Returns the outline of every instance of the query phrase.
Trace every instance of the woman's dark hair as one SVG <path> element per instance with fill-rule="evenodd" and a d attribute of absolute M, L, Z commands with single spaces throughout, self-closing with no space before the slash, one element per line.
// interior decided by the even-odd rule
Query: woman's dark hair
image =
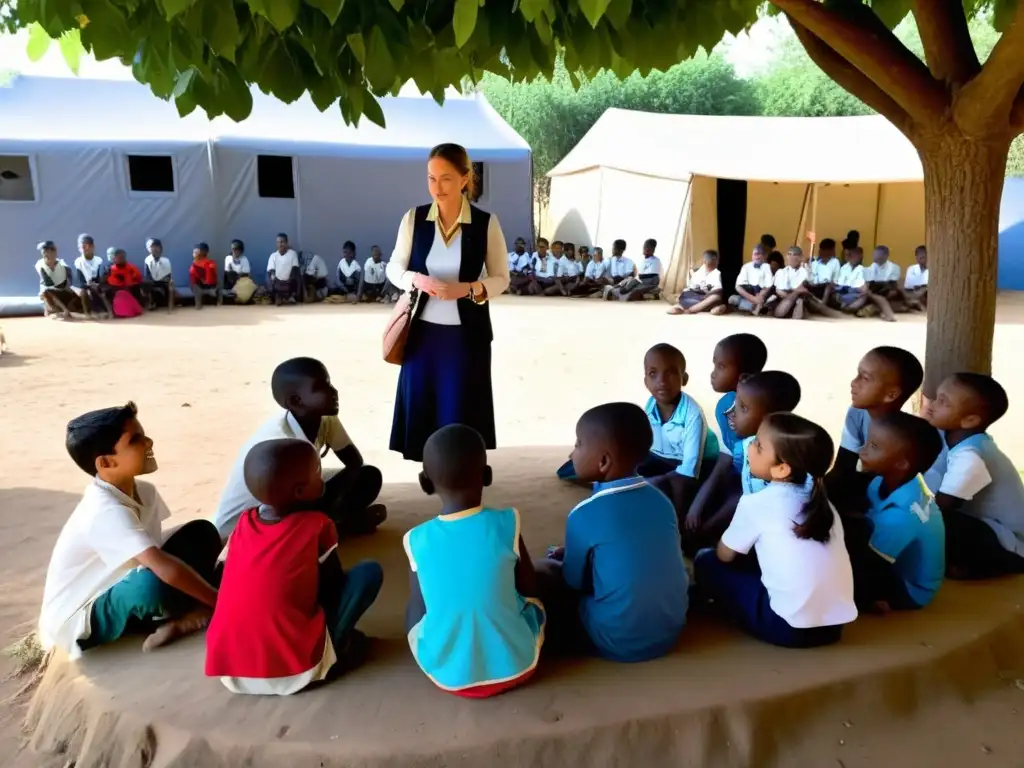
<path fill-rule="evenodd" d="M 116 445 L 125 431 L 126 426 L 137 414 L 137 407 L 132 401 L 123 406 L 106 408 L 86 413 L 70 421 L 66 428 L 66 449 L 76 465 L 92 477 L 97 474 L 96 459 L 113 453 Z"/>
<path fill-rule="evenodd" d="M 444 143 L 436 146 L 431 150 L 428 159 L 441 158 L 457 169 L 459 173 L 468 177 L 467 183 L 462 192 L 472 200 L 475 190 L 475 176 L 473 172 L 473 166 L 467 151 L 463 146 L 453 143 Z"/>
<path fill-rule="evenodd" d="M 790 465 L 791 472 L 790 481 L 798 485 L 806 484 L 808 477 L 812 478 L 812 492 L 803 509 L 803 521 L 795 523 L 793 531 L 798 538 L 814 540 L 823 543 L 828 542 L 834 519 L 834 512 L 826 492 L 824 478 L 832 463 L 834 455 L 834 444 L 832 439 L 822 427 L 804 418 L 791 413 L 773 413 L 766 417 L 764 424 L 770 431 L 777 461 Z"/>

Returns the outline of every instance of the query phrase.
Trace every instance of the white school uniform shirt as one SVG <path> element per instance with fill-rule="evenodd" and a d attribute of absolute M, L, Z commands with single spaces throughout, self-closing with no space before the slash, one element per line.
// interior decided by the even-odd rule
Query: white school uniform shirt
<path fill-rule="evenodd" d="M 689 276 L 687 287 L 688 290 L 706 293 L 717 290 L 722 290 L 721 274 L 719 269 L 708 270 L 705 264 L 691 272 Z"/>
<path fill-rule="evenodd" d="M 305 275 L 318 279 L 326 279 L 328 276 L 328 269 L 325 261 L 321 256 L 314 254 L 310 259 L 305 268 Z"/>
<path fill-rule="evenodd" d="M 638 274 L 642 276 L 649 276 L 656 275 L 660 278 L 662 275 L 662 264 L 660 258 L 654 255 L 644 258 Z"/>
<path fill-rule="evenodd" d="M 759 266 L 755 266 L 753 262 L 748 262 L 743 264 L 736 280 L 736 285 L 746 286 L 748 285 L 761 289 L 769 287 L 773 285 L 773 277 L 770 266 L 766 262 L 762 262 Z"/>
<path fill-rule="evenodd" d="M 382 261 L 375 263 L 372 258 L 366 261 L 363 266 L 363 279 L 366 284 L 377 285 L 383 284 L 386 279 L 386 263 Z"/>
<path fill-rule="evenodd" d="M 478 279 L 484 286 L 486 298 L 480 299 L 480 304 L 501 295 L 509 286 L 509 273 L 507 259 L 507 244 L 497 216 L 491 212 L 488 225 L 484 265 Z M 426 260 L 426 266 L 430 276 L 446 282 L 459 282 L 462 259 L 461 228 L 455 232 L 450 241 L 446 244 L 441 228 L 437 205 L 433 203 L 425 219 L 435 224 L 435 236 Z M 385 271 L 391 283 L 404 292 L 412 289 L 416 274 L 408 269 L 411 260 L 416 210 L 412 208 L 404 217 L 399 227 L 395 248 Z M 461 325 L 457 300 L 444 300 L 434 297 L 427 302 L 419 316 L 420 320 L 437 324 Z M 472 206 L 464 196 L 458 224 L 470 224 L 472 220 Z"/>
<path fill-rule="evenodd" d="M 508 254 L 508 265 L 510 272 L 519 271 L 519 265 L 523 257 L 528 255 L 527 253 L 519 254 L 513 251 Z"/>
<path fill-rule="evenodd" d="M 568 278 L 573 278 L 578 276 L 581 268 L 579 262 L 564 255 L 559 258 L 555 267 L 557 277 Z"/>
<path fill-rule="evenodd" d="M 212 520 L 220 533 L 222 540 L 226 541 L 234 529 L 241 514 L 248 509 L 259 506 L 260 502 L 252 495 L 244 481 L 244 463 L 249 450 L 257 443 L 272 439 L 293 438 L 310 442 L 322 456 L 325 448 L 338 452 L 353 443 L 338 416 L 323 417 L 315 441 L 309 441 L 295 417 L 288 411 L 282 409 L 264 423 L 241 449 L 231 470 Z"/>
<path fill-rule="evenodd" d="M 795 521 L 803 520 L 802 508 L 809 495 L 808 487 L 787 483 L 773 482 L 760 492 L 741 496 L 732 521 L 720 540 L 725 546 L 741 554 L 748 554 L 752 549 L 756 552 L 762 575 L 761 580 L 768 593 L 772 610 L 792 627 L 798 629 L 842 625 L 854 621 L 858 614 L 854 601 L 852 568 L 845 545 L 842 522 L 833 509 L 833 523 L 828 541 L 824 543 L 797 537 L 793 529 Z"/>
<path fill-rule="evenodd" d="M 236 262 L 233 256 L 229 254 L 225 257 L 224 268 L 225 273 L 230 272 L 242 275 L 251 275 L 251 270 L 249 260 L 244 255 Z"/>
<path fill-rule="evenodd" d="M 619 257 L 613 255 L 609 260 L 609 276 L 614 280 L 618 280 L 632 276 L 635 269 L 635 264 L 629 258 L 624 255 Z"/>
<path fill-rule="evenodd" d="M 873 263 L 864 269 L 864 278 L 866 282 L 881 282 L 885 283 L 898 281 L 900 276 L 901 271 L 899 266 L 890 260 L 881 264 Z"/>
<path fill-rule="evenodd" d="M 40 289 L 47 287 L 43 279 L 44 274 L 49 278 L 53 286 L 59 286 L 67 281 L 67 288 L 72 284 L 70 269 L 64 260 L 59 258 L 52 269 L 47 265 L 45 259 L 40 258 L 35 265 L 36 272 L 40 277 Z"/>
<path fill-rule="evenodd" d="M 823 285 L 831 283 L 838 283 L 841 267 L 839 260 L 833 257 L 826 263 L 819 258 L 811 263 L 810 272 L 810 283 L 814 285 Z"/>
<path fill-rule="evenodd" d="M 150 253 L 146 258 L 144 263 L 154 281 L 161 282 L 172 276 L 172 265 L 170 259 L 162 254 L 160 258 L 155 257 Z"/>
<path fill-rule="evenodd" d="M 603 260 L 599 262 L 591 260 L 587 265 L 585 269 L 584 277 L 589 280 L 599 280 L 607 276 L 608 266 L 606 261 Z"/>
<path fill-rule="evenodd" d="M 289 248 L 283 255 L 276 250 L 270 254 L 268 261 L 267 269 L 268 273 L 273 271 L 275 275 L 275 279 L 282 280 L 289 280 L 293 269 L 299 265 L 299 261 L 297 253 L 293 249 Z"/>
<path fill-rule="evenodd" d="M 354 277 L 358 277 L 361 270 L 361 266 L 358 261 L 354 259 L 350 262 L 344 258 L 339 263 L 337 271 L 339 281 L 345 281 Z"/>
<path fill-rule="evenodd" d="M 91 632 L 90 615 L 93 602 L 135 568 L 140 567 L 135 559 L 149 548 L 163 545 L 161 523 L 170 516 L 169 510 L 153 485 L 136 480 L 135 499 L 96 477 L 86 488 L 80 501 L 64 525 L 54 546 L 47 572 L 38 629 L 43 649 L 62 648 L 72 660 L 82 655 L 77 640 L 88 638 Z"/>
<path fill-rule="evenodd" d="M 926 267 L 922 270 L 921 266 L 915 263 L 908 268 L 906 273 L 904 287 L 908 290 L 913 290 L 922 287 L 928 286 L 928 268 Z"/>
<path fill-rule="evenodd" d="M 786 291 L 790 291 L 794 290 L 807 281 L 808 274 L 806 268 L 802 266 L 795 269 L 789 266 L 785 266 L 777 271 L 774 277 L 773 283 L 776 290 Z"/>
<path fill-rule="evenodd" d="M 84 255 L 80 255 L 74 262 L 75 269 L 81 272 L 85 278 L 87 282 L 93 282 L 101 279 L 105 268 L 103 260 L 98 256 L 94 255 L 92 259 L 86 259 Z"/>
<path fill-rule="evenodd" d="M 532 268 L 538 257 L 536 252 L 532 254 L 525 253 L 518 257 L 518 259 L 515 265 L 515 271 L 519 272 L 523 272 L 529 268 Z"/>
<path fill-rule="evenodd" d="M 855 266 L 848 263 L 841 266 L 839 277 L 835 284 L 842 287 L 859 288 L 865 286 L 865 271 L 863 265 L 859 264 Z"/>
<path fill-rule="evenodd" d="M 537 256 L 536 260 L 534 264 L 535 276 L 539 278 L 552 278 L 555 276 L 557 264 L 560 259 L 556 259 L 550 254 L 544 257 Z"/>

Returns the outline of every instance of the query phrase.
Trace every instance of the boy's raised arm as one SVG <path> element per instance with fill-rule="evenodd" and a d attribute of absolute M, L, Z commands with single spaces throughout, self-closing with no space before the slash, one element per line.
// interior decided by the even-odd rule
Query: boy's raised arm
<path fill-rule="evenodd" d="M 153 546 L 136 556 L 136 560 L 144 567 L 151 571 L 162 582 L 194 598 L 198 601 L 210 607 L 216 605 L 217 591 L 189 566 L 176 558 Z"/>

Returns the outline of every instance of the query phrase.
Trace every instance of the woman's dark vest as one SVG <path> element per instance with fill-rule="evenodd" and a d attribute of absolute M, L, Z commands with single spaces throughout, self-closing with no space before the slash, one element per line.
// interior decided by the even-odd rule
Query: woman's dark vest
<path fill-rule="evenodd" d="M 490 214 L 471 205 L 471 223 L 461 225 L 461 260 L 459 281 L 469 283 L 478 281 L 485 265 Z M 432 248 L 437 231 L 436 223 L 426 218 L 432 206 L 426 205 L 415 209 L 413 236 L 410 260 L 408 267 L 410 271 L 428 275 L 427 257 Z M 489 303 L 477 304 L 467 297 L 457 301 L 461 324 L 468 339 L 474 342 L 486 344 L 492 340 L 493 336 L 489 312 Z M 420 312 L 430 297 L 422 294 L 418 308 Z"/>

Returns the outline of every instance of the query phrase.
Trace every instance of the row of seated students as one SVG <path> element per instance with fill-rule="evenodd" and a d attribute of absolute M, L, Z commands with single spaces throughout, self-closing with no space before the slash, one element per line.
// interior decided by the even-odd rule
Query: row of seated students
<path fill-rule="evenodd" d="M 508 254 L 510 278 L 509 292 L 516 295 L 590 297 L 608 300 L 637 301 L 661 296 L 663 268 L 660 258 L 656 255 L 657 241 L 651 238 L 644 242 L 642 250 L 643 257 L 638 266 L 626 255 L 627 243 L 621 239 L 614 241 L 610 258 L 605 259 L 602 247 L 577 246 L 570 242 L 554 241 L 549 245 L 547 238 L 538 238 L 535 252 L 529 253 L 525 239 L 516 238 L 513 251 Z"/>
<path fill-rule="evenodd" d="M 757 335 L 739 334 L 721 339 L 710 362 L 717 432 L 710 429 L 699 404 L 685 392 L 689 370 L 680 349 L 658 343 L 643 358 L 647 405 L 613 402 L 588 410 L 578 421 L 571 459 L 558 476 L 588 485 L 592 493 L 567 513 L 564 542 L 532 560 L 514 506 L 484 506 L 482 494 L 493 478 L 481 436 L 463 424 L 443 427 L 426 442 L 420 486 L 437 500 L 438 514 L 403 535 L 410 591 L 405 626 L 412 655 L 426 676 L 443 691 L 474 699 L 500 693 L 528 681 L 545 651 L 640 663 L 673 650 L 692 610 L 723 618 L 765 642 L 797 648 L 835 643 L 859 613 L 925 608 L 947 577 L 980 578 L 1024 572 L 1024 488 L 1020 476 L 986 431 L 1009 407 L 1004 389 L 989 376 L 961 372 L 942 381 L 924 419 L 901 410 L 923 380 L 921 364 L 905 349 L 878 346 L 859 362 L 838 453 L 825 429 L 791 412 L 799 405 L 801 385 L 787 372 L 766 370 L 767 349 Z M 242 447 L 212 520 L 191 521 L 166 538 L 160 523 L 169 514 L 155 487 L 140 478 L 157 469 L 153 447 L 132 404 L 84 414 L 68 423 L 65 447 L 77 465 L 94 478 L 58 537 L 47 573 L 39 630 L 44 647 L 60 647 L 72 656 L 142 628 L 148 650 L 206 627 L 206 673 L 237 693 L 288 694 L 337 676 L 362 661 L 369 641 L 354 627 L 378 595 L 385 573 L 372 561 L 344 569 L 337 553 L 339 536 L 369 533 L 385 519 L 379 471 L 367 465 L 338 418 L 339 396 L 321 362 L 301 357 L 281 363 L 272 376 L 271 393 L 281 409 Z M 325 478 L 319 456 L 332 448 L 346 468 Z M 683 557 L 694 557 L 692 580 Z"/>
<path fill-rule="evenodd" d="M 837 256 L 835 240 L 823 239 L 816 256 L 809 260 L 799 245 L 789 248 L 784 261 L 768 261 L 775 239 L 766 234 L 752 250 L 751 260 L 743 265 L 736 280 L 734 294 L 726 298 L 716 250 L 704 252 L 701 267 L 690 273 L 687 285 L 668 312 L 677 315 L 703 313 L 724 314 L 732 310 L 749 314 L 799 319 L 815 314 L 832 317 L 877 315 L 887 321 L 895 321 L 895 313 L 925 309 L 927 302 L 928 278 L 927 248 L 922 244 L 915 251 L 915 263 L 907 271 L 902 284 L 900 267 L 890 260 L 890 250 L 885 244 L 875 247 L 870 265 L 863 265 L 863 249 L 849 238 L 843 242 L 842 256 Z"/>
<path fill-rule="evenodd" d="M 371 301 L 387 304 L 398 300 L 398 290 L 387 280 L 381 248 L 372 246 L 369 260 L 362 264 L 356 260 L 356 246 L 350 240 L 345 243 L 333 284 L 324 259 L 315 253 L 305 257 L 290 247 L 287 234 L 277 235 L 276 249 L 268 257 L 265 285 L 256 285 L 243 241 L 234 240 L 220 273 L 207 244 L 200 242 L 194 247 L 189 272 L 189 287 L 197 310 L 208 300 L 220 305 L 226 299 L 231 303 L 244 304 L 260 300 L 280 304 L 302 301 L 322 301 L 330 295 L 343 296 L 350 302 Z M 172 311 L 176 300 L 176 288 L 172 274 L 172 265 L 159 239 L 151 238 L 146 241 L 147 254 L 142 271 L 130 262 L 124 248 L 108 248 L 106 262 L 95 253 L 94 238 L 84 233 L 78 239 L 79 254 L 72 267 L 59 257 L 56 246 L 51 240 L 38 243 L 39 258 L 35 266 L 40 282 L 40 294 L 46 314 L 56 319 L 71 319 L 73 313 L 104 316 L 132 316 L 161 306 Z"/>

